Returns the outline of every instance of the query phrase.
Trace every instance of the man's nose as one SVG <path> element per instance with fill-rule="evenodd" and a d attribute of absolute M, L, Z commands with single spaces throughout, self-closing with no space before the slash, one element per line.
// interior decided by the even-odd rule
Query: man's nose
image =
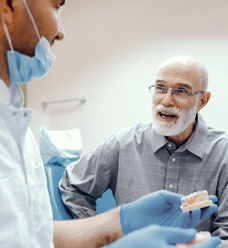
<path fill-rule="evenodd" d="M 56 38 L 58 39 L 56 40 L 61 40 L 65 37 L 65 33 L 62 23 L 61 18 L 59 18 L 59 31 Z"/>
<path fill-rule="evenodd" d="M 164 94 L 164 96 L 161 102 L 163 105 L 167 107 L 168 106 L 174 106 L 174 98 L 173 100 L 174 95 L 172 91 L 168 90 L 166 94 Z"/>

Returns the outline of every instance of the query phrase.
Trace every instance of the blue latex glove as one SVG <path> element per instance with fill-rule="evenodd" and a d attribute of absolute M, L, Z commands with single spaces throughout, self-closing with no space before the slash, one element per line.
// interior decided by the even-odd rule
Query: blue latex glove
<path fill-rule="evenodd" d="M 122 230 L 125 235 L 132 231 L 145 227 L 152 224 L 153 225 L 170 226 L 174 227 L 191 228 L 196 226 L 200 220 L 204 219 L 208 217 L 212 214 L 217 211 L 218 207 L 217 205 L 213 204 L 210 206 L 201 210 L 197 208 L 190 212 L 188 211 L 184 211 L 180 208 L 182 195 L 173 193 L 165 190 L 161 190 L 154 193 L 149 194 L 140 198 L 134 202 L 122 205 L 120 211 L 120 219 Z M 218 201 L 216 196 L 210 196 L 210 199 L 214 202 Z"/>
<path fill-rule="evenodd" d="M 178 248 L 174 244 L 181 243 L 187 243 L 191 241 L 195 238 L 196 232 L 194 229 L 185 229 L 170 227 L 162 227 L 154 225 L 155 226 L 150 226 L 133 232 L 127 235 L 113 243 L 104 248 L 142 248 L 140 247 L 147 248 L 169 248 L 173 247 Z M 189 248 L 216 248 L 221 242 L 218 237 L 214 237 L 208 239 L 205 241 L 196 245 L 187 246 Z"/>

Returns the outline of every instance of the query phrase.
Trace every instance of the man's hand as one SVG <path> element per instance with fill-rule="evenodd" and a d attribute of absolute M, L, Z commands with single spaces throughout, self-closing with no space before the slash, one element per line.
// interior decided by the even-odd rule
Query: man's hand
<path fill-rule="evenodd" d="M 165 248 L 178 247 L 174 244 L 181 243 L 187 243 L 195 239 L 196 231 L 193 229 L 185 229 L 170 227 L 162 227 L 154 225 L 155 226 L 150 226 L 133 232 L 127 235 L 115 242 L 108 246 L 104 246 L 107 248 L 141 248 L 139 247 L 148 248 Z M 214 237 L 208 239 L 200 244 L 188 246 L 190 248 L 215 248 L 219 245 L 221 241 L 218 237 Z"/>
<path fill-rule="evenodd" d="M 120 211 L 120 219 L 122 230 L 125 235 L 135 230 L 151 225 L 170 226 L 174 227 L 191 228 L 196 226 L 200 220 L 204 219 L 208 217 L 212 214 L 217 211 L 218 207 L 216 204 L 212 204 L 212 205 L 206 208 L 202 209 L 197 208 L 190 212 L 188 211 L 182 211 L 180 207 L 181 205 L 181 199 L 184 195 L 176 194 L 165 190 L 161 190 L 154 193 L 149 194 L 140 198 L 134 202 L 122 205 Z M 208 196 L 214 202 L 218 201 L 216 196 Z"/>

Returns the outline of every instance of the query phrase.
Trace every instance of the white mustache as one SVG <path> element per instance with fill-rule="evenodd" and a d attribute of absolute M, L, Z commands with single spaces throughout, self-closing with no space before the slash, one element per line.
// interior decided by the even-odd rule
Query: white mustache
<path fill-rule="evenodd" d="M 175 116 L 180 117 L 181 113 L 181 110 L 175 107 L 165 107 L 161 105 L 156 105 L 158 106 L 154 106 L 154 110 L 157 112 L 161 112 L 168 113 L 172 115 L 177 115 Z"/>

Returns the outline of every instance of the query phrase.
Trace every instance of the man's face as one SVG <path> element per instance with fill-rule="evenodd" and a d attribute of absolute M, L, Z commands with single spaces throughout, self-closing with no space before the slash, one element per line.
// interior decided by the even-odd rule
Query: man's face
<path fill-rule="evenodd" d="M 43 36 L 53 45 L 55 40 L 59 40 L 63 39 L 64 35 L 60 14 L 61 9 L 65 2 L 65 0 L 41 0 L 37 1 L 31 0 L 27 0 L 27 3 L 33 17 L 39 33 L 41 37 Z M 12 7 L 18 10 L 14 16 L 15 20 L 14 24 L 9 27 L 10 33 L 12 40 L 14 49 L 22 53 L 30 56 L 34 56 L 34 48 L 38 41 L 38 38 L 35 31 L 22 0 L 18 0 Z"/>
<path fill-rule="evenodd" d="M 184 98 L 179 97 L 169 91 L 165 94 L 154 94 L 152 107 L 154 127 L 155 131 L 160 134 L 166 136 L 176 136 L 180 134 L 185 132 L 188 127 L 194 122 L 196 114 L 199 110 L 199 101 L 200 95 L 195 95 Z M 175 64 L 171 64 L 173 65 L 168 65 L 160 69 L 157 75 L 156 82 L 155 84 L 158 86 L 162 86 L 170 89 L 182 89 L 186 90 L 191 93 L 202 90 L 199 83 L 199 77 L 191 67 L 191 66 L 188 67 Z"/>

